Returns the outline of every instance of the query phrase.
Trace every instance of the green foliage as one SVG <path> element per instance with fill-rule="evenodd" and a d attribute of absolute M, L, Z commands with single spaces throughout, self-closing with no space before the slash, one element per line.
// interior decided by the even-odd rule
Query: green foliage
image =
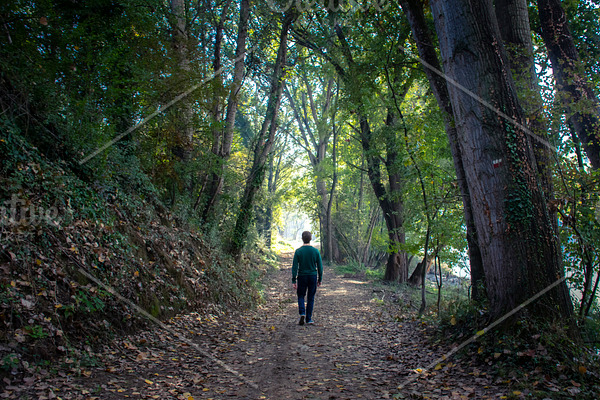
<path fill-rule="evenodd" d="M 582 337 L 589 347 L 600 351 L 600 312 L 597 308 L 595 311 L 585 318 L 582 328 Z"/>
<path fill-rule="evenodd" d="M 20 363 L 19 356 L 15 353 L 11 353 L 4 356 L 3 357 L 0 361 L 0 368 L 5 371 L 8 372 L 12 370 L 16 370 Z"/>
<path fill-rule="evenodd" d="M 384 269 L 380 267 L 376 268 L 369 268 L 363 264 L 357 262 L 353 260 L 346 264 L 340 264 L 335 266 L 335 273 L 348 277 L 353 277 L 361 279 L 372 280 L 382 280 L 384 273 Z"/>
<path fill-rule="evenodd" d="M 568 1 L 564 2 L 564 6 L 570 28 L 581 59 L 585 64 L 586 75 L 595 83 L 597 88 L 600 88 L 600 49 L 600 24 L 599 20 L 600 8 L 600 2 L 597 0 L 590 0 L 588 1 Z"/>
<path fill-rule="evenodd" d="M 505 123 L 506 137 L 506 144 L 510 158 L 510 169 L 513 176 L 512 187 L 509 188 L 509 192 L 504 200 L 505 219 L 511 225 L 515 227 L 521 226 L 528 223 L 533 217 L 534 213 L 533 203 L 531 197 L 531 193 L 524 180 L 524 174 L 521 155 L 523 150 L 521 148 L 524 144 L 519 140 L 524 140 L 518 134 L 512 124 Z"/>
<path fill-rule="evenodd" d="M 42 339 L 48 336 L 48 334 L 46 333 L 41 325 L 28 325 L 23 328 L 24 332 L 32 338 L 35 339 Z"/>
<path fill-rule="evenodd" d="M 75 296 L 75 305 L 80 311 L 88 313 L 92 313 L 105 310 L 105 302 L 101 299 L 107 296 L 107 292 L 101 290 L 96 294 L 90 296 L 86 291 L 79 290 Z"/>
<path fill-rule="evenodd" d="M 592 173 L 580 170 L 575 160 L 566 158 L 560 164 L 560 178 L 555 186 L 557 190 L 559 217 L 561 223 L 559 232 L 563 249 L 566 273 L 576 306 L 576 310 L 581 318 L 585 317 L 587 313 L 598 309 L 598 292 L 593 291 L 596 277 L 600 267 L 600 255 L 598 251 L 600 240 L 600 219 L 597 215 L 600 196 L 595 190 L 600 175 L 597 171 Z"/>
<path fill-rule="evenodd" d="M 502 377 L 516 389 L 531 391 L 533 398 L 571 398 L 577 392 L 577 398 L 595 398 L 598 388 L 593 375 L 600 366 L 592 348 L 572 340 L 567 327 L 557 323 L 541 325 L 528 317 L 526 311 L 493 329 L 488 331 L 482 329 L 489 325 L 483 308 L 468 302 L 465 297 L 442 302 L 445 312 L 441 314 L 439 329 L 434 334 L 442 344 L 455 345 L 470 341 L 455 357 L 459 358 L 461 363 L 469 362 L 489 366 L 495 374 Z M 561 388 L 568 388 L 574 392 L 566 390 L 563 397 L 558 397 Z M 546 381 L 546 385 L 537 385 L 541 381 Z"/>

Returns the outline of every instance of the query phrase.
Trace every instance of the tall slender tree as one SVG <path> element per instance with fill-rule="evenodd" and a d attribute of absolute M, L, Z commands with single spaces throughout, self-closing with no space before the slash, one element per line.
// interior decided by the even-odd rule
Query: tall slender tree
<path fill-rule="evenodd" d="M 331 77 L 325 82 L 319 82 L 312 74 L 309 78 L 305 69 L 307 65 L 301 65 L 300 76 L 295 87 L 286 84 L 285 94 L 292 110 L 301 136 L 296 140 L 297 144 L 305 150 L 308 155 L 315 176 L 316 190 L 320 200 L 319 209 L 319 220 L 321 228 L 321 234 L 323 258 L 330 260 L 334 258 L 334 252 L 339 258 L 339 252 L 334 238 L 330 215 L 331 209 L 329 205 L 333 198 L 333 194 L 328 191 L 326 182 L 327 178 L 325 166 L 331 139 L 334 133 L 332 123 L 336 110 L 331 110 L 332 103 L 335 91 L 333 78 Z M 324 91 L 316 92 L 314 86 L 321 85 Z M 316 85 L 310 82 L 310 78 L 317 81 Z"/>
<path fill-rule="evenodd" d="M 213 142 L 211 150 L 215 164 L 206 175 L 196 203 L 196 208 L 201 205 L 199 213 L 202 221 L 207 221 L 213 212 L 223 186 L 225 168 L 231 153 L 234 132 L 234 128 L 240 93 L 244 76 L 245 68 L 246 45 L 248 34 L 248 25 L 250 10 L 250 0 L 241 0 L 240 5 L 240 14 L 238 26 L 237 43 L 235 55 L 233 79 L 231 84 L 224 121 L 220 121 L 218 106 L 213 112 L 214 121 L 213 136 Z M 215 50 L 215 62 L 213 67 L 215 71 L 219 72 L 221 68 L 220 51 Z M 215 37 L 220 49 L 222 34 Z M 221 33 L 224 16 L 220 19 Z"/>
<path fill-rule="evenodd" d="M 538 0 L 538 8 L 543 40 L 545 42 L 552 65 L 558 91 L 569 122 L 574 129 L 592 166 L 596 170 L 600 168 L 600 104 L 592 86 L 583 70 L 583 66 L 573 39 L 565 13 L 560 0 Z"/>
<path fill-rule="evenodd" d="M 404 216 L 402 193 L 404 182 L 401 171 L 398 167 L 400 161 L 399 156 L 400 140 L 397 136 L 397 114 L 389 108 L 383 130 L 384 134 L 385 159 L 378 151 L 374 133 L 369 122 L 367 100 L 363 95 L 364 88 L 356 87 L 356 78 L 361 76 L 361 66 L 354 58 L 352 50 L 341 25 L 336 25 L 334 29 L 340 45 L 340 51 L 348 68 L 344 69 L 338 62 L 333 61 L 355 107 L 354 111 L 358 122 L 357 128 L 367 167 L 367 174 L 376 197 L 382 210 L 388 233 L 388 258 L 384 276 L 384 280 L 392 282 L 405 282 L 408 278 L 408 266 L 406 252 L 402 248 L 405 243 Z M 411 77 L 404 85 L 403 89 L 396 100 L 401 104 L 412 82 Z M 391 80 L 396 83 L 396 78 Z"/>
<path fill-rule="evenodd" d="M 170 0 L 171 16 L 172 43 L 175 51 L 177 62 L 177 66 L 180 74 L 189 74 L 190 68 L 189 31 L 186 6 L 185 0 Z M 181 106 L 181 110 L 176 133 L 171 150 L 173 154 L 180 162 L 187 163 L 190 159 L 193 147 L 193 136 L 194 130 L 193 121 L 193 109 L 189 101 L 184 100 Z"/>
<path fill-rule="evenodd" d="M 422 2 L 418 0 L 400 0 L 401 5 L 408 19 L 424 70 L 443 115 L 445 128 L 453 158 L 459 188 L 460 188 L 466 226 L 472 290 L 472 299 L 480 300 L 486 295 L 482 289 L 485 285 L 485 278 L 478 237 L 474 221 L 472 204 L 468 185 L 466 180 L 461 151 L 458 141 L 458 135 L 447 86 L 442 74 L 442 70 L 433 40 L 434 33 L 430 32 L 425 16 Z"/>
<path fill-rule="evenodd" d="M 524 110 L 528 127 L 532 134 L 530 138 L 535 152 L 536 163 L 541 184 L 548 201 L 554 200 L 552 180 L 552 174 L 556 151 L 552 145 L 554 141 L 551 134 L 547 133 L 547 125 L 543 111 L 543 101 L 541 95 L 541 90 L 535 68 L 534 51 L 528 11 L 528 5 L 526 0 L 496 0 L 495 5 L 495 11 L 498 20 L 503 22 L 499 26 L 501 35 L 506 49 L 511 71 L 515 82 L 518 98 Z"/>
<path fill-rule="evenodd" d="M 284 15 L 279 38 L 279 45 L 272 75 L 266 114 L 260 129 L 255 139 L 253 153 L 253 162 L 245 185 L 235 226 L 227 251 L 236 258 L 240 258 L 252 219 L 252 213 L 254 205 L 254 199 L 257 192 L 262 185 L 265 175 L 268 158 L 274 141 L 277 128 L 277 118 L 280 106 L 284 83 L 287 59 L 288 41 L 288 33 L 297 16 L 294 7 Z"/>

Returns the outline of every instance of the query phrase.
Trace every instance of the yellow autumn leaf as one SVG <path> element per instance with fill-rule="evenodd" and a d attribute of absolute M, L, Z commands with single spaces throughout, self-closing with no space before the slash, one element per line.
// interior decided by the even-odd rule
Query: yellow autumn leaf
<path fill-rule="evenodd" d="M 456 320 L 455 316 L 452 316 L 451 320 L 450 321 L 451 325 L 454 325 L 452 326 L 456 325 Z"/>
<path fill-rule="evenodd" d="M 439 363 L 435 366 L 434 370 L 438 370 L 442 369 L 442 365 Z"/>
<path fill-rule="evenodd" d="M 476 335 L 478 336 L 482 336 L 485 332 L 484 330 L 481 330 L 477 332 Z"/>
<path fill-rule="evenodd" d="M 519 391 L 513 391 L 513 394 L 517 396 L 521 394 L 521 392 Z"/>
<path fill-rule="evenodd" d="M 35 262 L 38 266 L 42 264 L 42 261 L 40 259 L 36 259 Z"/>
<path fill-rule="evenodd" d="M 153 383 L 153 382 L 147 379 L 145 379 L 145 383 L 149 384 L 150 385 L 154 384 Z"/>
<path fill-rule="evenodd" d="M 209 391 L 211 389 L 207 388 L 203 388 L 202 391 L 205 392 Z"/>
<path fill-rule="evenodd" d="M 134 274 L 135 277 L 138 277 L 139 275 L 139 271 L 135 271 Z"/>
<path fill-rule="evenodd" d="M 587 368 L 584 366 L 579 366 L 578 371 L 579 369 L 579 373 L 583 375 L 584 374 L 587 372 Z"/>
<path fill-rule="evenodd" d="M 494 358 L 496 359 L 500 357 L 501 355 L 501 353 L 494 353 Z"/>
<path fill-rule="evenodd" d="M 484 348 L 480 347 L 478 349 L 478 354 L 479 354 L 483 353 L 483 349 Z"/>

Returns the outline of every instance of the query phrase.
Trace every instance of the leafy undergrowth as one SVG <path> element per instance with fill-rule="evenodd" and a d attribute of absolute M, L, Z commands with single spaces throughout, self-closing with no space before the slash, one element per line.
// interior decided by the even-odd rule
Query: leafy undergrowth
<path fill-rule="evenodd" d="M 384 274 L 383 268 L 369 268 L 364 264 L 351 261 L 350 263 L 344 264 L 335 265 L 335 271 L 339 274 L 349 278 L 357 278 L 377 281 L 382 279 Z"/>
<path fill-rule="evenodd" d="M 75 371 L 87 363 L 89 352 L 115 336 L 139 330 L 148 325 L 148 318 L 129 302 L 138 306 L 148 314 L 159 319 L 166 319 L 184 311 L 223 310 L 255 304 L 260 296 L 257 264 L 264 263 L 260 254 L 252 255 L 235 264 L 209 245 L 201 233 L 192 231 L 160 205 L 153 188 L 142 173 L 101 180 L 87 179 L 84 173 L 61 161 L 50 161 L 13 132 L 4 129 L 0 145 L 3 156 L 0 166 L 1 235 L 0 266 L 0 375 L 13 378 L 45 367 L 58 358 L 71 362 Z M 133 161 L 123 156 L 124 165 Z M 118 171 L 113 165 L 109 170 Z"/>
<path fill-rule="evenodd" d="M 375 284 L 374 289 L 377 298 L 395 303 L 400 313 L 399 322 L 413 321 L 422 323 L 422 333 L 429 343 L 448 349 L 447 356 L 441 355 L 436 364 L 430 364 L 428 369 L 418 370 L 424 380 L 435 386 L 441 387 L 445 385 L 440 379 L 443 371 L 452 371 L 456 379 L 461 376 L 475 377 L 488 386 L 490 381 L 508 388 L 500 398 L 564 399 L 597 399 L 600 394 L 600 360 L 598 349 L 590 346 L 597 334 L 593 326 L 581 331 L 582 341 L 575 341 L 562 325 L 541 326 L 524 311 L 512 321 L 509 329 L 496 328 L 485 330 L 490 323 L 484 308 L 470 303 L 465 291 L 458 287 L 443 288 L 439 313 L 437 306 L 437 292 L 433 284 L 429 282 L 426 294 L 427 306 L 423 315 L 418 318 L 417 311 L 420 305 L 420 290 L 404 284 L 398 285 Z"/>
<path fill-rule="evenodd" d="M 496 375 L 512 386 L 514 390 L 508 398 L 597 399 L 600 392 L 600 360 L 596 349 L 584 345 L 580 339 L 574 340 L 565 327 L 558 324 L 543 326 L 524 311 L 510 323 L 510 328 L 496 328 L 484 332 L 484 328 L 489 325 L 484 313 L 471 305 L 462 304 L 458 307 L 451 305 L 456 314 L 447 313 L 440 323 L 440 329 L 436 334 L 441 342 L 460 344 L 475 338 L 458 353 L 457 357 L 474 365 L 485 365 Z"/>

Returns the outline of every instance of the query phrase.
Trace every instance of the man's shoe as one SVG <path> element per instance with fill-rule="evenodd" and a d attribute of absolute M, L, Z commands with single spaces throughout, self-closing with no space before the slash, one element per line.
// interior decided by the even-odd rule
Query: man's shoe
<path fill-rule="evenodd" d="M 303 315 L 300 316 L 299 325 L 304 325 L 305 323 L 305 316 Z"/>
<path fill-rule="evenodd" d="M 312 321 L 308 321 L 307 324 L 310 325 L 314 325 L 315 323 L 315 322 L 311 320 Z"/>

